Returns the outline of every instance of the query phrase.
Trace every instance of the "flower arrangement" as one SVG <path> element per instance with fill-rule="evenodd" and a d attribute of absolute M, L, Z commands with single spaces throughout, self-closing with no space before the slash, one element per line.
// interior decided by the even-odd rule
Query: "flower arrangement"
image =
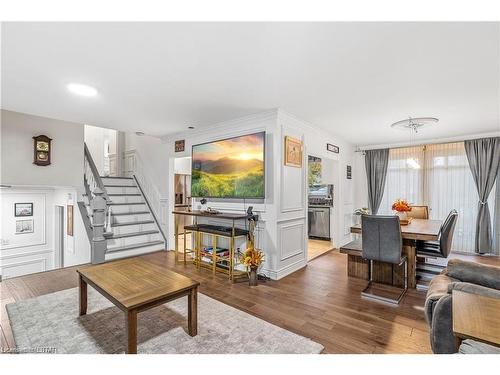
<path fill-rule="evenodd" d="M 262 251 L 255 249 L 252 243 L 249 243 L 248 247 L 247 248 L 242 254 L 240 257 L 240 262 L 248 268 L 255 268 L 259 267 L 262 263 L 264 258 Z"/>
<path fill-rule="evenodd" d="M 411 211 L 411 207 L 409 203 L 405 200 L 403 199 L 399 199 L 395 201 L 392 206 L 392 210 L 399 212 L 407 212 Z"/>

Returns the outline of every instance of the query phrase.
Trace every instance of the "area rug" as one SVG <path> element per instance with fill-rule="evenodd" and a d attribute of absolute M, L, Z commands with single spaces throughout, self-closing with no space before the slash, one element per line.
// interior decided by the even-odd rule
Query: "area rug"
<path fill-rule="evenodd" d="M 311 340 L 281 328 L 199 293 L 198 304 L 198 335 L 194 337 L 187 335 L 187 296 L 138 314 L 138 353 L 206 354 L 259 353 L 286 354 L 285 353 L 310 354 L 321 353 L 323 346 Z M 54 353 L 124 353 L 126 340 L 124 321 L 124 313 L 89 286 L 87 315 L 78 317 L 78 289 L 74 288 L 6 305 L 15 341 L 18 348 L 53 348 Z"/>

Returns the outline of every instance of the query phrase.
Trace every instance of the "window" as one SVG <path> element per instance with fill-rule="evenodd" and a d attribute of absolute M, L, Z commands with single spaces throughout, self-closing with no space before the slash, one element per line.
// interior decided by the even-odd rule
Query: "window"
<path fill-rule="evenodd" d="M 478 208 L 478 196 L 475 184 L 468 163 L 463 142 L 439 144 L 395 149 L 390 150 L 388 169 L 384 194 L 379 212 L 381 214 L 390 214 L 393 201 L 399 198 L 406 199 L 411 203 L 417 205 L 429 205 L 430 219 L 437 219 L 444 220 L 452 209 L 456 209 L 459 213 L 459 218 L 455 230 L 452 247 L 453 251 L 470 253 L 474 253 L 475 225 Z M 494 216 L 495 198 L 495 186 L 490 194 L 488 202 L 492 220 Z M 414 159 L 410 163 L 409 159 Z"/>

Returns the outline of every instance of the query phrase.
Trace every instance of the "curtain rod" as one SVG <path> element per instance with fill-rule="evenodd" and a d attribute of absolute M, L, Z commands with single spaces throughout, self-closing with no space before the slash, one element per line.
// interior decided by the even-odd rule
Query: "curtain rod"
<path fill-rule="evenodd" d="M 355 152 L 363 152 L 368 150 L 377 149 L 386 149 L 384 148 L 395 149 L 413 147 L 423 146 L 435 144 L 446 144 L 462 142 L 468 140 L 486 138 L 491 138 L 500 137 L 500 133 L 482 133 L 484 134 L 470 135 L 450 138 L 446 138 L 434 140 L 423 140 L 417 144 L 401 143 L 397 143 L 392 146 L 390 144 L 382 145 L 370 145 L 363 147 L 357 146 Z"/>

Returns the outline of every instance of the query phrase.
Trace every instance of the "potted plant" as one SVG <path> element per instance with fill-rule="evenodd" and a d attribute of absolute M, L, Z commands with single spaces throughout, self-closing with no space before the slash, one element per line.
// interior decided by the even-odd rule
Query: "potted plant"
<path fill-rule="evenodd" d="M 398 199 L 393 203 L 392 208 L 392 209 L 395 213 L 395 215 L 399 217 L 401 222 L 402 221 L 406 221 L 408 219 L 407 214 L 407 212 L 411 211 L 411 207 L 409 203 L 406 200 L 402 199 Z"/>
<path fill-rule="evenodd" d="M 264 257 L 262 251 L 254 248 L 253 242 L 249 242 L 247 249 L 242 254 L 240 259 L 241 263 L 247 267 L 247 272 L 249 272 L 249 286 L 257 286 L 257 271 L 258 267 L 262 264 Z"/>
<path fill-rule="evenodd" d="M 360 217 L 363 215 L 369 215 L 369 209 L 365 207 L 363 207 L 355 210 L 353 213 L 354 214 L 356 218 L 355 221 L 355 225 L 359 225 L 360 223 Z"/>

